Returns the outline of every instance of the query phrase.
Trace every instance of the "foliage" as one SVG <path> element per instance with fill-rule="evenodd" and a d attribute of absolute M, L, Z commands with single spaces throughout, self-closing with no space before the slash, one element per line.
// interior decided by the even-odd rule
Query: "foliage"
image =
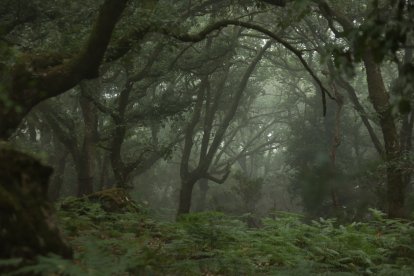
<path fill-rule="evenodd" d="M 57 256 L 39 256 L 38 263 L 23 263 L 22 259 L 0 260 L 0 267 L 23 267 L 15 273 L 86 275 L 188 275 L 247 275 L 372 274 L 413 274 L 412 226 L 404 221 L 388 220 L 375 210 L 372 222 L 341 225 L 338 221 L 321 219 L 306 224 L 300 216 L 279 213 L 256 224 L 254 216 L 268 211 L 260 204 L 266 196 L 276 203 L 282 201 L 280 190 L 289 186 L 300 197 L 303 210 L 314 217 L 346 214 L 348 220 L 367 217 L 368 207 L 384 208 L 395 201 L 385 193 L 406 192 L 409 203 L 413 201 L 412 192 L 398 188 L 410 184 L 412 150 L 414 67 L 412 63 L 413 5 L 399 0 L 400 6 L 388 7 L 388 1 L 374 1 L 370 4 L 356 1 L 326 1 L 336 12 L 330 14 L 323 1 L 310 0 L 280 1 L 190 1 L 130 1 L 113 35 L 101 67 L 101 77 L 89 82 L 93 89 L 85 92 L 81 85 L 62 97 L 33 109 L 12 138 L 33 150 L 40 148 L 47 151 L 48 163 L 55 167 L 56 191 L 70 191 L 77 178 L 80 185 L 87 179 L 99 189 L 116 181 L 119 186 L 139 186 L 141 198 L 162 206 L 159 210 L 173 209 L 178 190 L 176 182 L 182 171 L 176 163 L 182 149 L 191 144 L 187 167 L 194 168 L 194 158 L 219 131 L 246 66 L 268 37 L 254 30 L 228 26 L 215 30 L 205 37 L 195 35 L 205 27 L 225 19 L 257 24 L 277 37 L 250 78 L 233 120 L 223 124 L 228 130 L 212 152 L 218 152 L 211 172 L 221 172 L 222 164 L 240 165 L 244 172 L 227 181 L 217 193 L 221 209 L 237 214 L 250 212 L 242 217 L 229 217 L 219 213 L 199 213 L 186 216 L 176 223 L 157 222 L 140 206 L 103 204 L 90 199 L 64 201 L 59 211 L 60 222 L 76 253 L 74 261 L 64 260 Z M 32 105 L 45 98 L 34 82 L 25 81 L 26 75 L 43 80 L 43 71 L 59 73 L 62 65 L 70 64 L 92 31 L 93 21 L 102 1 L 16 1 L 8 0 L 0 4 L 0 106 L 4 122 L 31 109 Z M 388 121 L 382 120 L 383 105 L 376 105 L 372 95 L 367 98 L 367 88 L 377 84 L 367 79 L 361 63 L 367 50 L 374 57 L 379 83 L 388 88 L 380 97 L 401 113 L 392 112 Z M 321 118 L 318 78 L 328 90 L 349 96 L 340 115 L 342 120 L 335 121 L 336 102 L 327 102 L 327 117 Z M 204 91 L 203 107 L 198 116 L 199 125 L 192 130 L 191 141 L 183 143 L 182 134 L 195 108 L 198 91 Z M 400 144 L 403 157 L 396 161 L 379 163 L 382 146 Z M 404 183 L 390 183 L 395 177 L 386 173 L 404 170 Z M 90 119 L 79 103 L 83 99 L 94 105 Z M 94 133 L 85 144 L 89 121 L 94 121 Z M 351 19 L 349 28 L 341 22 L 341 14 Z M 157 159 L 168 158 L 169 163 L 153 166 Z M 58 86 L 59 81 L 50 80 L 45 88 Z M 356 77 L 351 81 L 341 77 L 340 72 Z M 27 249 L 27 241 L 19 234 L 18 239 Z M 20 232 L 40 239 L 25 228 Z M 137 177 L 148 170 L 147 179 Z M 11 125 L 7 131 L 17 128 L 17 121 Z M 65 92 L 63 86 L 53 95 Z M 378 157 L 373 146 L 379 144 Z M 207 188 L 199 192 L 206 198 Z M 125 176 L 117 176 L 119 167 Z M 240 183 L 232 188 L 231 181 Z M 383 133 L 396 128 L 395 133 Z M 337 68 L 330 64 L 332 57 Z"/>
<path fill-rule="evenodd" d="M 249 212 L 253 212 L 255 208 L 256 203 L 261 199 L 262 195 L 262 190 L 264 179 L 260 178 L 252 179 L 247 176 L 241 172 L 235 174 L 234 178 L 238 181 L 238 185 L 234 187 L 234 190 L 239 197 L 240 197 L 242 201 L 245 206 L 244 207 L 245 211 Z"/>
<path fill-rule="evenodd" d="M 185 216 L 177 223 L 156 222 L 145 212 L 110 213 L 103 210 L 98 203 L 86 201 L 77 201 L 77 205 L 72 203 L 71 208 L 59 211 L 60 222 L 76 252 L 74 261 L 63 260 L 56 256 L 40 256 L 36 264 L 23 267 L 12 275 L 23 273 L 32 273 L 72 275 L 243 275 L 363 275 L 411 275 L 414 271 L 412 264 L 414 232 L 412 223 L 396 220 L 385 219 L 381 212 L 372 210 L 373 221 L 339 226 L 333 219 L 312 221 L 311 223 L 304 223 L 301 216 L 289 213 L 276 213 L 274 218 L 263 218 L 263 227 L 259 229 L 250 229 L 238 218 L 230 217 L 220 213 L 196 213 Z M 1 260 L 0 266 L 15 265 L 19 260 Z"/>

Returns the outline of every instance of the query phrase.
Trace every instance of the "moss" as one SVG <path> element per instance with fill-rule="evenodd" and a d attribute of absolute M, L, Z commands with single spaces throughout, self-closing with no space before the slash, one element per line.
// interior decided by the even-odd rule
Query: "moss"
<path fill-rule="evenodd" d="M 47 197 L 48 179 L 52 172 L 52 169 L 43 165 L 32 157 L 23 153 L 17 151 L 7 146 L 0 146 L 0 224 L 2 227 L 0 233 L 0 239 L 2 242 L 2 250 L 0 250 L 0 258 L 22 258 L 28 260 L 34 259 L 38 255 L 44 255 L 52 253 L 69 258 L 72 256 L 72 250 L 63 239 L 54 221 L 54 211 L 53 206 L 49 201 Z"/>
<path fill-rule="evenodd" d="M 21 206 L 17 200 L 5 189 L 1 186 L 0 187 L 0 209 L 5 210 L 17 210 L 21 209 Z"/>
<path fill-rule="evenodd" d="M 101 208 L 107 212 L 138 212 L 139 208 L 135 202 L 131 199 L 129 195 L 124 189 L 120 188 L 111 188 L 96 192 L 81 198 L 69 198 L 61 203 L 61 209 L 69 211 L 77 211 L 81 216 L 84 212 L 85 204 L 82 204 L 86 201 L 97 203 L 101 206 Z"/>
<path fill-rule="evenodd" d="M 124 189 L 120 188 L 112 188 L 108 189 L 89 195 L 88 198 L 92 201 L 97 201 L 101 203 L 102 207 L 105 211 L 111 212 L 128 211 L 139 211 L 137 206 L 130 197 L 128 193 Z"/>

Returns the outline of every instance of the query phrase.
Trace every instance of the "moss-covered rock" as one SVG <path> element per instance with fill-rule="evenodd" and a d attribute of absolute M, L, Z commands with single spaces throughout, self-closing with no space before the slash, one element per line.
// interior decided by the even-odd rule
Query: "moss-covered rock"
<path fill-rule="evenodd" d="M 102 191 L 94 193 L 88 196 L 89 200 L 95 202 L 99 202 L 104 210 L 108 212 L 118 212 L 135 211 L 139 211 L 137 204 L 133 201 L 129 195 L 124 189 L 120 188 L 113 188 L 109 189 L 103 190 Z"/>
<path fill-rule="evenodd" d="M 93 193 L 81 198 L 66 199 L 61 205 L 62 210 L 68 210 L 82 212 L 82 209 L 85 205 L 81 203 L 87 200 L 88 201 L 98 203 L 104 211 L 109 212 L 138 212 L 139 208 L 137 204 L 132 200 L 128 193 L 124 189 L 120 188 L 110 188 L 97 192 Z"/>
<path fill-rule="evenodd" d="M 54 213 L 54 209 L 47 197 L 48 181 L 53 169 L 43 165 L 34 158 L 3 145 L 0 145 L 0 258 L 22 258 L 26 260 L 34 259 L 37 255 L 44 255 L 52 253 L 68 258 L 72 258 L 72 250 L 62 237 L 55 223 Z"/>

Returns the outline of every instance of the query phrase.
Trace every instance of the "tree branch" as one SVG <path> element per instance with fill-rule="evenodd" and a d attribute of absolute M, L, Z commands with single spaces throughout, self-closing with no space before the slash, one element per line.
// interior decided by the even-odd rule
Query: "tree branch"
<path fill-rule="evenodd" d="M 343 28 L 345 32 L 348 32 L 354 28 L 354 25 L 350 19 L 348 18 L 343 14 L 329 6 L 329 4 L 324 0 L 312 0 L 317 4 L 318 4 L 319 9 L 324 17 L 328 20 L 328 24 L 333 27 L 333 19 L 340 23 Z M 334 33 L 336 30 L 335 28 L 331 28 Z"/>
<path fill-rule="evenodd" d="M 208 151 L 208 153 L 206 157 L 200 165 L 202 171 L 208 168 L 210 165 L 224 136 L 227 129 L 236 112 L 244 91 L 251 76 L 257 65 L 262 58 L 264 54 L 271 45 L 271 41 L 268 41 L 260 50 L 256 56 L 250 64 L 246 70 L 234 95 L 234 99 L 230 105 L 228 111 L 224 116 L 224 118 L 222 122 L 218 128 L 215 136 Z"/>
<path fill-rule="evenodd" d="M 372 141 L 376 150 L 381 157 L 382 158 L 384 158 L 385 154 L 384 148 L 369 121 L 368 116 L 365 110 L 365 109 L 360 102 L 356 94 L 354 87 L 351 86 L 351 84 L 340 77 L 336 77 L 335 80 L 338 84 L 341 87 L 346 91 L 353 104 L 355 109 L 358 113 L 362 121 L 365 126 Z"/>
<path fill-rule="evenodd" d="M 37 104 L 47 99 L 61 94 L 77 85 L 81 80 L 93 78 L 97 77 L 100 65 L 109 43 L 115 26 L 119 19 L 129 0 L 106 0 L 101 7 L 96 21 L 87 42 L 78 55 L 63 64 L 45 68 L 45 67 L 35 70 L 30 62 L 30 55 L 28 60 L 23 59 L 13 66 L 7 67 L 1 73 L 4 75 L 10 75 L 10 80 L 6 85 L 8 88 L 6 97 L 10 99 L 13 103 L 13 108 L 4 108 L 0 102 L 0 120 L 2 120 L 2 124 L 0 124 L 0 139 L 7 139 L 16 128 L 27 113 Z"/>
<path fill-rule="evenodd" d="M 260 0 L 263 2 L 267 3 L 271 5 L 282 7 L 285 7 L 286 5 L 286 0 Z"/>
<path fill-rule="evenodd" d="M 219 178 L 213 176 L 207 172 L 203 175 L 203 178 L 205 178 L 214 182 L 218 184 L 223 184 L 226 180 L 228 177 L 230 173 L 230 166 L 228 163 L 226 170 L 226 172 Z"/>
<path fill-rule="evenodd" d="M 332 99 L 336 99 L 332 95 L 329 90 L 325 88 L 321 81 L 313 71 L 303 57 L 301 51 L 297 49 L 288 42 L 273 32 L 259 25 L 253 23 L 234 20 L 221 20 L 223 21 L 216 22 L 206 27 L 198 33 L 194 34 L 175 34 L 167 30 L 160 30 L 165 34 L 174 37 L 179 40 L 186 42 L 198 42 L 204 39 L 207 35 L 216 30 L 219 30 L 230 25 L 239 26 L 255 30 L 264 34 L 265 34 L 283 46 L 291 52 L 298 58 L 301 63 L 321 89 L 322 94 L 323 114 L 325 117 L 326 113 L 326 94 Z"/>
<path fill-rule="evenodd" d="M 76 86 L 81 80 L 86 79 L 96 78 L 99 74 L 98 70 L 111 38 L 114 28 L 127 4 L 128 0 L 106 0 L 101 7 L 96 21 L 86 44 L 79 54 L 64 64 L 50 68 L 41 72 L 35 72 L 28 76 L 29 80 L 25 79 L 21 84 L 15 77 L 15 85 L 13 90 L 24 98 L 29 101 L 32 106 L 46 99 L 60 94 Z M 26 91 L 30 91 L 31 95 L 27 95 Z M 35 91 L 33 91 L 33 85 L 35 85 Z M 41 91 L 44 93 L 37 93 Z"/>

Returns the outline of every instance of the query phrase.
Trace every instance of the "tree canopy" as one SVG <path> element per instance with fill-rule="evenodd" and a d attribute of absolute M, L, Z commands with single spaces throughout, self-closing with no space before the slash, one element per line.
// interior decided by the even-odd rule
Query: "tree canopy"
<path fill-rule="evenodd" d="M 73 216 L 84 205 L 90 217 L 90 201 L 97 201 L 99 212 L 139 212 L 147 207 L 160 220 L 178 220 L 173 231 L 192 231 L 191 224 L 204 223 L 203 211 L 221 212 L 234 216 L 249 227 L 267 228 L 279 211 L 300 213 L 304 222 L 283 220 L 283 225 L 293 225 L 305 233 L 307 220 L 335 218 L 337 224 L 364 221 L 364 235 L 371 235 L 374 228 L 369 222 L 373 215 L 381 217 L 381 223 L 410 223 L 414 209 L 413 198 L 414 60 L 414 3 L 404 0 L 341 1 L 329 0 L 181 0 L 103 0 L 99 1 L 5 0 L 0 3 L 0 197 L 0 239 L 6 241 L 1 258 L 23 258 L 22 266 L 33 263 L 37 256 L 52 253 L 71 259 L 74 247 L 67 244 L 54 219 L 54 206 L 61 206 L 58 213 Z M 318 229 L 335 232 L 335 223 L 324 225 L 323 219 Z M 79 197 L 64 208 L 63 199 L 69 196 Z M 242 227 L 232 225 L 232 229 L 243 232 Z"/>

